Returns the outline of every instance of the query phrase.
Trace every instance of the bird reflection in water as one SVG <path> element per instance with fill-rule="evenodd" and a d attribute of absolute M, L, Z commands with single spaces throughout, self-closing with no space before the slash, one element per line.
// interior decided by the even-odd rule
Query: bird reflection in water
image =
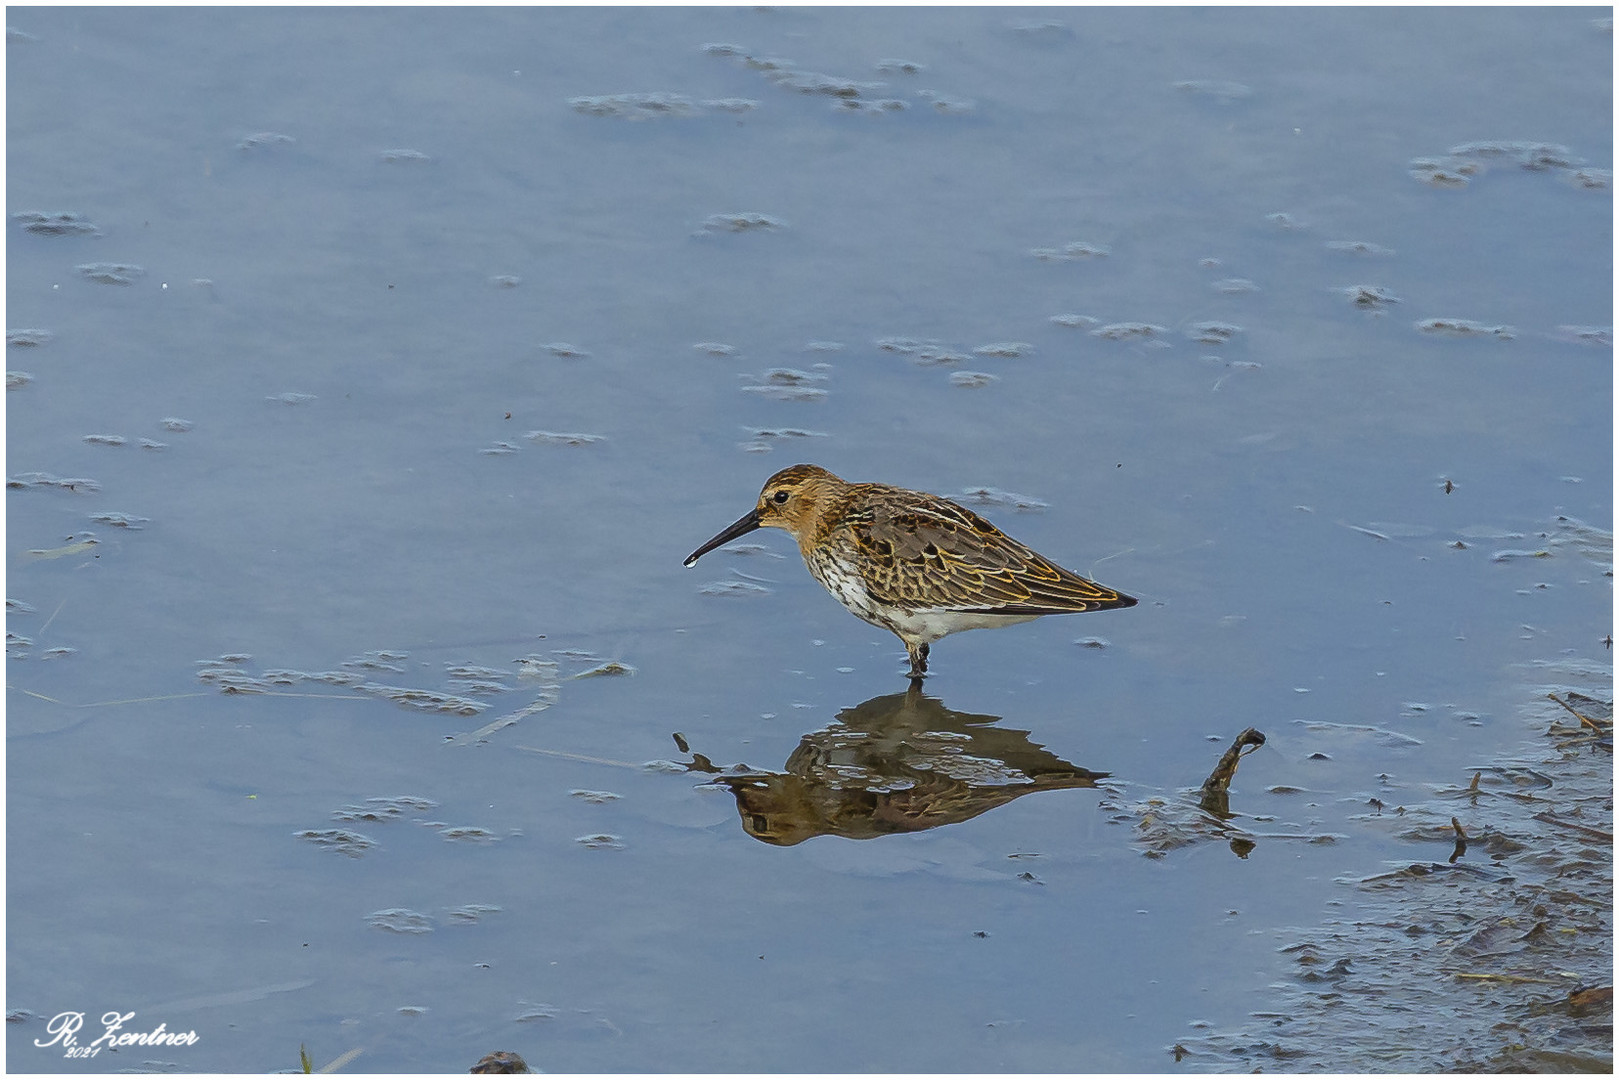
<path fill-rule="evenodd" d="M 920 831 L 967 820 L 1030 792 L 1093 787 L 1109 774 L 1076 767 L 1029 740 L 1028 732 L 994 726 L 1000 717 L 954 712 L 913 684 L 906 693 L 878 697 L 839 712 L 833 725 L 805 736 L 779 772 L 752 770 L 718 776 L 711 783 L 731 789 L 745 830 L 761 842 L 790 847 L 818 834 L 857 839 Z"/>

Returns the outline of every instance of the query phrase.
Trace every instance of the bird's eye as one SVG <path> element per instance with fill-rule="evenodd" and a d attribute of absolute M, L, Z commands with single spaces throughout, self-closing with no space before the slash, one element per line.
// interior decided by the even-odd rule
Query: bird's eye
<path fill-rule="evenodd" d="M 783 489 L 775 492 L 772 497 L 774 502 L 779 505 L 788 501 L 790 494 L 787 490 Z"/>

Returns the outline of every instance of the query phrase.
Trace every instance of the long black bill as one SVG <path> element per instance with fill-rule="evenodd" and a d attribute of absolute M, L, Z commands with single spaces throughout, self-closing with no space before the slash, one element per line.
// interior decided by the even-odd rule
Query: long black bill
<path fill-rule="evenodd" d="M 691 567 L 703 555 L 720 546 L 761 527 L 758 510 L 754 508 L 697 549 L 684 562 L 685 567 Z"/>

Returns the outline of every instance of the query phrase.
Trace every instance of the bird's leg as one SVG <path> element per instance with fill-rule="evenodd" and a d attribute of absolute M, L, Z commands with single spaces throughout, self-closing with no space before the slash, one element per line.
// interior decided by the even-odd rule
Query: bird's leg
<path fill-rule="evenodd" d="M 911 664 L 909 677 L 914 680 L 921 679 L 926 676 L 929 647 L 928 643 L 912 644 L 907 641 L 906 645 Z"/>

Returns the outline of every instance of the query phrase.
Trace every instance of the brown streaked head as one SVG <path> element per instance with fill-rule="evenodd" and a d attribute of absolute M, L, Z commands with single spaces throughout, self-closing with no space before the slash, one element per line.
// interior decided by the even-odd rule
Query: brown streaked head
<path fill-rule="evenodd" d="M 821 511 L 824 498 L 844 486 L 844 482 L 828 471 L 815 465 L 799 464 L 779 471 L 766 482 L 754 508 L 702 545 L 683 562 L 689 568 L 703 555 L 716 548 L 761 527 L 782 528 L 797 537 L 812 529 Z"/>

